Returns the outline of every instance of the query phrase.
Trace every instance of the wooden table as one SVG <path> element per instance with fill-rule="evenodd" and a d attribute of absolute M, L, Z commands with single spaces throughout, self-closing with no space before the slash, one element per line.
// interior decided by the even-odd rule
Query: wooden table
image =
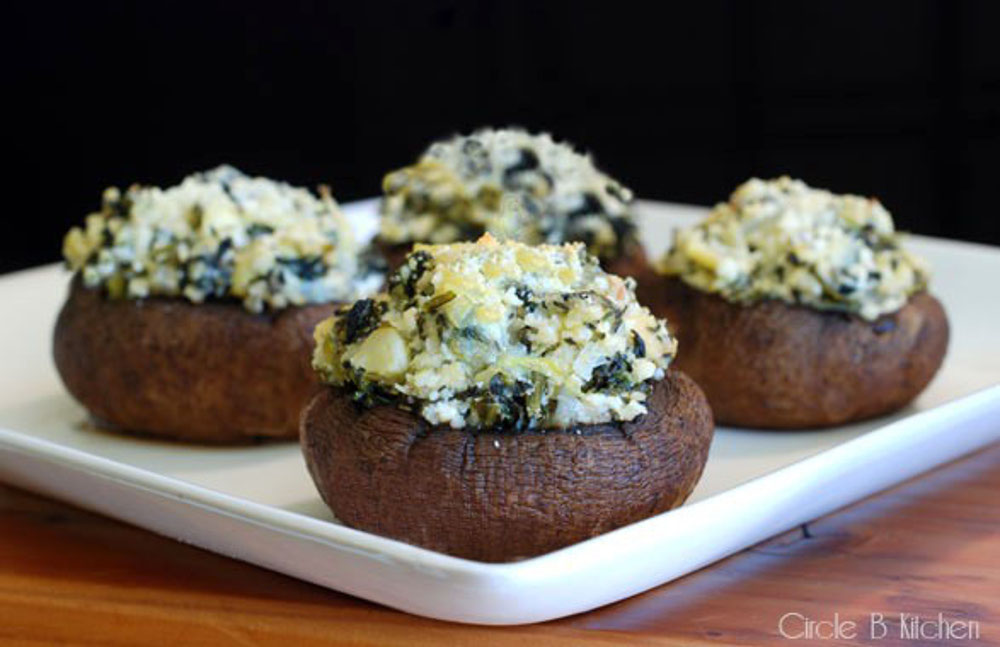
<path fill-rule="evenodd" d="M 73 642 L 96 644 L 279 644 L 287 647 L 318 643 L 435 645 L 448 644 L 555 645 L 779 643 L 778 619 L 792 612 L 817 621 L 863 621 L 859 640 L 786 641 L 790 644 L 927 644 L 898 638 L 899 624 L 888 625 L 889 637 L 876 641 L 867 640 L 869 613 L 880 612 L 891 618 L 900 612 L 978 622 L 981 640 L 954 640 L 953 644 L 1000 644 L 1000 449 L 997 445 L 771 540 L 671 584 L 597 611 L 539 625 L 495 628 L 451 624 L 415 617 L 171 541 L 147 532 L 0 485 L 0 643 Z M 785 632 L 798 635 L 806 630 L 798 616 L 791 616 Z M 832 631 L 830 624 L 820 627 L 822 636 Z"/>

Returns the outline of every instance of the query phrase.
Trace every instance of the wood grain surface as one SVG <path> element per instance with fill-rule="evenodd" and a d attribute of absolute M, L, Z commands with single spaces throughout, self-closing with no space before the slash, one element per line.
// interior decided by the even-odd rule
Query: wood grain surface
<path fill-rule="evenodd" d="M 1000 645 L 1000 449 L 997 445 L 757 546 L 671 584 L 593 612 L 538 625 L 494 628 L 452 624 L 415 617 L 161 538 L 150 533 L 0 485 L 0 644 L 74 643 L 108 645 L 145 644 L 216 645 L 402 644 L 555 645 L 850 644 L 905 645 L 950 643 L 900 638 L 898 623 L 890 624 L 887 638 L 872 641 L 867 634 L 869 613 L 880 612 L 889 620 L 902 613 L 978 622 L 979 640 L 950 640 L 955 645 Z M 860 621 L 859 640 L 782 640 L 777 622 L 785 613 L 799 613 L 814 620 Z"/>

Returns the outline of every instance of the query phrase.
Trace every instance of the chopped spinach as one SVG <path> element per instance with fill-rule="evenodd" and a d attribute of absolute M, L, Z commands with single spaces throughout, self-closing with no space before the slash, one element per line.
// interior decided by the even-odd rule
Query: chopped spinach
<path fill-rule="evenodd" d="M 471 325 L 456 329 L 457 335 L 461 338 L 484 343 L 489 341 L 478 327 Z"/>
<path fill-rule="evenodd" d="M 588 381 L 582 388 L 583 392 L 604 391 L 613 393 L 628 390 L 632 384 L 631 376 L 632 364 L 623 353 L 616 353 L 610 360 L 594 368 Z"/>
<path fill-rule="evenodd" d="M 465 156 L 463 171 L 470 177 L 485 174 L 489 172 L 492 166 L 490 159 L 489 152 L 480 140 L 471 137 L 462 143 L 462 152 Z"/>
<path fill-rule="evenodd" d="M 503 182 L 504 186 L 510 189 L 517 189 L 529 183 L 524 182 L 521 178 L 521 174 L 530 173 L 538 169 L 540 162 L 536 154 L 531 149 L 523 148 L 518 151 L 519 155 L 518 160 L 512 165 L 503 170 Z"/>
<path fill-rule="evenodd" d="M 353 304 L 346 317 L 342 319 L 344 327 L 344 343 L 350 344 L 369 335 L 378 325 L 381 316 L 382 310 L 373 299 L 362 299 Z"/>
<path fill-rule="evenodd" d="M 405 262 L 389 277 L 389 291 L 395 291 L 400 288 L 407 298 L 413 298 L 416 294 L 416 284 L 433 263 L 433 257 L 425 251 L 421 250 L 408 255 Z"/>
<path fill-rule="evenodd" d="M 365 408 L 369 408 L 381 405 L 399 403 L 399 396 L 376 382 L 368 379 L 362 369 L 353 369 L 353 382 L 354 388 L 350 398 L 356 405 Z"/>
<path fill-rule="evenodd" d="M 313 280 L 320 278 L 325 274 L 327 269 L 326 265 L 321 257 L 317 255 L 312 255 L 299 258 L 280 257 L 276 259 L 277 263 L 286 268 L 301 279 L 306 281 Z"/>
<path fill-rule="evenodd" d="M 633 353 L 636 358 L 644 358 L 646 354 L 646 348 L 644 340 L 638 332 L 632 329 L 632 343 Z"/>
<path fill-rule="evenodd" d="M 271 226 L 259 223 L 252 223 L 247 229 L 247 234 L 252 238 L 256 238 L 260 236 L 272 233 L 275 230 Z"/>
<path fill-rule="evenodd" d="M 537 424 L 542 417 L 541 405 L 547 388 L 545 377 L 532 373 L 532 381 L 521 379 L 512 379 L 502 373 L 496 373 L 490 380 L 485 390 L 477 389 L 467 394 L 470 399 L 472 408 L 485 429 L 502 429 L 516 432 L 531 428 Z"/>
<path fill-rule="evenodd" d="M 838 294 L 845 296 L 849 295 L 856 291 L 856 286 L 850 284 L 844 283 L 838 284 L 837 290 Z"/>
<path fill-rule="evenodd" d="M 581 205 L 571 211 L 566 215 L 570 220 L 590 214 L 600 214 L 604 212 L 603 206 L 599 199 L 594 193 L 586 192 L 581 197 Z"/>
<path fill-rule="evenodd" d="M 533 347 L 533 343 L 530 337 L 533 334 L 537 332 L 537 329 L 531 326 L 525 325 L 519 329 L 516 335 L 517 341 L 523 345 L 528 353 L 531 353 Z"/>

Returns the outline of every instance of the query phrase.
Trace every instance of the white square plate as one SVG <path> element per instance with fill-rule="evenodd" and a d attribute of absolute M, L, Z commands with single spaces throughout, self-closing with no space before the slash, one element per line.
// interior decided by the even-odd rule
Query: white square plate
<path fill-rule="evenodd" d="M 51 331 L 68 284 L 68 274 L 54 265 L 0 277 L 0 479 L 198 546 L 419 615 L 470 623 L 509 624 L 542 621 L 592 609 L 667 582 L 775 534 L 1000 439 L 1000 249 L 914 236 L 908 243 L 934 265 L 933 291 L 944 303 L 952 324 L 952 342 L 942 371 L 912 406 L 897 414 L 858 425 L 798 433 L 718 429 L 703 478 L 686 506 L 544 556 L 508 564 L 488 564 L 455 558 L 345 527 L 335 522 L 313 488 L 296 444 L 275 444 L 232 449 L 189 446 L 114 435 L 88 427 L 84 410 L 63 391 L 50 357 Z M 643 238 L 651 255 L 666 248 L 672 228 L 704 215 L 705 209 L 644 202 L 639 209 Z M 374 201 L 344 206 L 360 226 L 372 231 Z"/>

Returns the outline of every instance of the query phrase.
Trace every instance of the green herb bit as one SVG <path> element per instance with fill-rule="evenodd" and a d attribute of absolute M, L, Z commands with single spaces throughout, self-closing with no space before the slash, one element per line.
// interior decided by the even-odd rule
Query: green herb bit
<path fill-rule="evenodd" d="M 455 299 L 457 295 L 452 291 L 448 291 L 446 292 L 435 296 L 428 301 L 425 306 L 428 311 L 433 311 Z"/>
<path fill-rule="evenodd" d="M 363 299 L 356 302 L 347 313 L 343 321 L 345 343 L 350 344 L 369 335 L 378 325 L 385 308 L 371 299 Z"/>
<path fill-rule="evenodd" d="M 614 355 L 610 360 L 594 368 L 590 380 L 581 388 L 585 392 L 601 391 L 616 392 L 628 390 L 632 387 L 631 373 L 633 365 L 624 354 L 619 352 Z"/>

